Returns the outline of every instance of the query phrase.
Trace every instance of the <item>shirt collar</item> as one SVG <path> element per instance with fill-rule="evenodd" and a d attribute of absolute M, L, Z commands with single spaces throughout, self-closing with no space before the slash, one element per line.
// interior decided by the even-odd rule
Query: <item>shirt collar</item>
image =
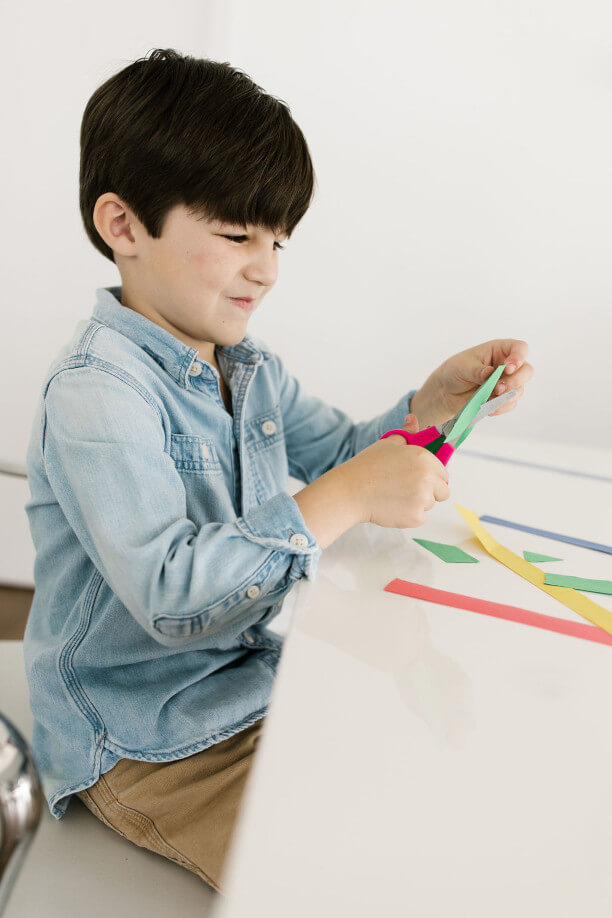
<path fill-rule="evenodd" d="M 97 299 L 93 314 L 93 318 L 129 338 L 142 348 L 180 384 L 185 387 L 189 386 L 193 378 L 188 372 L 193 363 L 199 359 L 203 366 L 213 369 L 210 364 L 198 357 L 198 351 L 179 340 L 172 334 L 141 314 L 121 303 L 122 286 L 114 286 L 95 290 Z M 227 358 L 249 364 L 259 364 L 272 354 L 265 347 L 256 345 L 254 337 L 246 334 L 240 343 L 229 346 L 217 346 L 217 350 Z"/>

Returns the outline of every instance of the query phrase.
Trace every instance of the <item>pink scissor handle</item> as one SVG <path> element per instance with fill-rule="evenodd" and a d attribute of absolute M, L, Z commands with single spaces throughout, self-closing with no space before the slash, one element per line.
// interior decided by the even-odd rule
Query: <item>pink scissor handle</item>
<path fill-rule="evenodd" d="M 394 429 L 386 432 L 379 438 L 382 439 L 395 434 L 403 436 L 408 444 L 424 447 L 439 437 L 440 433 L 436 427 L 429 427 L 417 433 L 412 433 L 402 429 Z M 448 443 L 444 443 L 435 455 L 444 466 L 446 466 L 454 452 L 454 447 Z"/>
<path fill-rule="evenodd" d="M 416 433 L 412 433 L 402 429 L 394 429 L 386 432 L 379 438 L 382 439 L 395 434 L 403 436 L 408 444 L 424 447 L 439 437 L 440 433 L 436 427 L 430 427 Z"/>
<path fill-rule="evenodd" d="M 445 467 L 455 451 L 453 446 L 448 443 L 444 443 L 435 455 L 440 461 Z"/>

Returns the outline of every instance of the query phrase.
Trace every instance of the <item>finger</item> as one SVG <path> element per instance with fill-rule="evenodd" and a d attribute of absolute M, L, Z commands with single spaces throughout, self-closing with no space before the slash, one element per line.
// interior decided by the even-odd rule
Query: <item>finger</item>
<path fill-rule="evenodd" d="M 477 379 L 477 382 L 481 385 L 490 377 L 495 370 L 497 366 L 489 365 L 491 366 L 486 366 L 481 370 L 480 375 Z"/>
<path fill-rule="evenodd" d="M 489 417 L 494 417 L 506 413 L 513 410 L 517 407 L 519 398 L 522 396 L 524 390 L 523 387 L 517 387 L 517 394 L 506 402 L 498 409 L 490 414 Z"/>
<path fill-rule="evenodd" d="M 503 375 L 499 382 L 496 386 L 493 394 L 496 396 L 512 389 L 516 389 L 523 388 L 531 379 L 535 372 L 533 366 L 526 362 L 522 367 L 509 376 Z"/>
<path fill-rule="evenodd" d="M 491 394 L 491 399 L 506 392 L 510 392 L 511 389 L 516 389 L 522 395 L 528 382 L 533 376 L 534 371 L 531 364 L 527 364 L 511 376 L 506 376 L 502 377 Z"/>
<path fill-rule="evenodd" d="M 507 354 L 502 361 L 506 366 L 503 376 L 511 375 L 524 365 L 526 361 L 528 352 L 528 346 L 527 342 L 520 340 L 507 340 L 502 343 L 502 350 Z"/>
<path fill-rule="evenodd" d="M 480 358 L 485 365 L 480 372 L 480 385 L 484 382 L 498 366 L 505 364 L 504 376 L 510 376 L 526 363 L 528 348 L 527 342 L 517 339 L 497 339 L 485 343 L 477 349 Z"/>
<path fill-rule="evenodd" d="M 408 414 L 405 419 L 403 426 L 403 429 L 407 430 L 413 433 L 419 433 L 419 425 L 418 418 L 413 414 Z"/>
<path fill-rule="evenodd" d="M 445 482 L 439 481 L 435 481 L 433 493 L 436 501 L 443 501 L 447 500 L 450 496 L 450 490 L 448 484 Z"/>
<path fill-rule="evenodd" d="M 419 433 L 419 425 L 417 417 L 413 414 L 407 415 L 401 428 L 409 433 L 414 434 Z M 405 444 L 403 445 L 408 445 L 407 440 L 399 434 L 394 434 L 386 438 L 395 442 Z"/>
<path fill-rule="evenodd" d="M 521 339 L 491 339 L 477 346 L 474 350 L 478 352 L 483 364 L 492 364 L 497 365 L 518 360 L 523 363 L 527 356 L 529 347 L 527 342 Z"/>
<path fill-rule="evenodd" d="M 434 462 L 430 463 L 432 472 L 435 476 L 437 481 L 441 481 L 448 482 L 449 478 L 448 471 L 446 467 L 435 454 L 426 451 Z"/>

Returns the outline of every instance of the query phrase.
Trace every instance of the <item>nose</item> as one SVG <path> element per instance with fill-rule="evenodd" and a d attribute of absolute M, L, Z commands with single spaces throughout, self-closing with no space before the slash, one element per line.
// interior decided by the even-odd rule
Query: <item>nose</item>
<path fill-rule="evenodd" d="M 278 275 L 278 269 L 277 254 L 267 246 L 262 246 L 254 255 L 245 268 L 244 273 L 246 279 L 261 286 L 270 287 L 275 283 Z"/>

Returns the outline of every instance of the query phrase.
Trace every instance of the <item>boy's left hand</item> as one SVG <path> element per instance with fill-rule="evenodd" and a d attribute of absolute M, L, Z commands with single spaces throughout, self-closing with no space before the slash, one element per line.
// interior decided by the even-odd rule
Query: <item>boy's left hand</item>
<path fill-rule="evenodd" d="M 528 344 L 524 341 L 512 339 L 496 339 L 461 352 L 449 358 L 431 374 L 421 388 L 413 397 L 410 411 L 417 416 L 421 429 L 432 425 L 439 426 L 454 416 L 467 402 L 499 365 L 505 364 L 506 368 L 494 390 L 491 398 L 511 389 L 516 389 L 518 394 L 489 416 L 494 417 L 514 409 L 523 393 L 525 385 L 534 376 L 534 369 L 527 361 Z"/>

